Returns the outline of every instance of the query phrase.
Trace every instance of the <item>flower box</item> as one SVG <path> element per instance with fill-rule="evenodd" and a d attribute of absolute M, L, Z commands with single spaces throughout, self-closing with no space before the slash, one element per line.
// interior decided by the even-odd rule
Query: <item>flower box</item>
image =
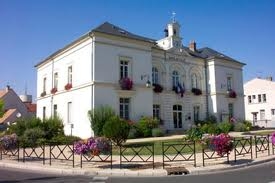
<path fill-rule="evenodd" d="M 64 90 L 70 90 L 72 88 L 72 84 L 71 83 L 67 83 L 64 88 L 66 89 Z"/>
<path fill-rule="evenodd" d="M 153 90 L 155 93 L 161 93 L 163 91 L 163 87 L 159 84 L 153 84 L 154 87 Z"/>
<path fill-rule="evenodd" d="M 231 98 L 236 98 L 237 96 L 236 92 L 235 91 L 231 89 L 231 90 L 228 91 L 228 97 Z"/>
<path fill-rule="evenodd" d="M 131 90 L 133 86 L 133 81 L 129 78 L 128 77 L 120 79 L 119 83 L 122 90 Z"/>
<path fill-rule="evenodd" d="M 44 91 L 39 95 L 42 97 L 44 97 L 46 95 L 46 91 Z"/>
<path fill-rule="evenodd" d="M 191 92 L 195 95 L 197 95 L 197 96 L 202 94 L 202 91 L 200 89 L 196 88 L 192 88 Z"/>
<path fill-rule="evenodd" d="M 57 92 L 57 88 L 55 87 L 51 89 L 51 94 L 55 94 Z"/>

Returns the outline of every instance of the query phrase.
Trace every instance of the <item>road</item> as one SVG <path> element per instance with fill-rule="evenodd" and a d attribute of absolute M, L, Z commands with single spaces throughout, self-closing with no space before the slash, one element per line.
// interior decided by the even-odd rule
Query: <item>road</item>
<path fill-rule="evenodd" d="M 44 183 L 48 182 L 53 183 L 58 183 L 63 182 L 68 183 L 72 182 L 83 183 L 119 183 L 123 182 L 128 183 L 128 182 L 135 183 L 167 183 L 165 182 L 174 183 L 237 183 L 275 183 L 275 162 L 271 162 L 264 164 L 246 168 L 235 170 L 223 172 L 218 172 L 209 174 L 197 175 L 190 175 L 159 177 L 138 177 L 134 178 L 126 177 L 100 177 L 78 176 L 66 176 L 33 172 L 26 170 L 15 170 L 0 168 L 0 183 L 38 183 Z"/>

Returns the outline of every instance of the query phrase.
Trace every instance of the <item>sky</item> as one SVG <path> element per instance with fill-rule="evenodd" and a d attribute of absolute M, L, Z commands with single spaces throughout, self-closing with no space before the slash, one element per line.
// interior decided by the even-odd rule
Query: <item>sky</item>
<path fill-rule="evenodd" d="M 131 32 L 139 35 L 158 40 L 164 37 L 164 29 L 167 23 L 171 22 L 172 12 L 176 12 L 176 20 L 181 24 L 181 36 L 183 39 L 183 43 L 186 47 L 191 40 L 196 40 L 198 49 L 207 46 L 246 64 L 243 69 L 243 73 L 244 83 L 256 77 L 260 77 L 275 76 L 275 0 L 46 0 L 42 1 L 34 0 L 0 0 L 0 89 L 5 87 L 8 83 L 18 94 L 24 94 L 26 89 L 28 94 L 32 94 L 35 99 L 36 95 L 36 70 L 34 65 L 46 58 L 51 54 L 94 28 L 107 21 Z"/>

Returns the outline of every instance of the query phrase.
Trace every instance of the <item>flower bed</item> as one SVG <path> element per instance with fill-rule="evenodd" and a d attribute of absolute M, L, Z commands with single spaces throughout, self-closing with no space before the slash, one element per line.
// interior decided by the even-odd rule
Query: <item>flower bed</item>
<path fill-rule="evenodd" d="M 122 78 L 119 82 L 120 86 L 122 90 L 131 90 L 133 86 L 133 82 L 130 78 L 126 77 L 124 78 Z"/>
<path fill-rule="evenodd" d="M 208 136 L 203 139 L 202 144 L 205 149 L 209 149 L 217 152 L 217 155 L 221 156 L 221 157 L 225 155 L 225 154 L 229 154 L 233 149 L 233 141 L 231 137 L 227 134 L 221 133 L 223 134 L 221 134 L 214 136 Z"/>
<path fill-rule="evenodd" d="M 111 149 L 111 146 L 108 140 L 104 138 L 99 137 L 97 138 L 92 137 L 86 140 L 82 140 L 75 142 L 74 147 L 74 153 L 81 155 L 93 156 L 97 156 L 100 154 L 106 154 L 110 153 Z"/>
<path fill-rule="evenodd" d="M 17 148 L 18 146 L 18 138 L 16 134 L 12 134 L 10 135 L 6 135 L 0 138 L 0 149 L 9 150 L 13 150 Z"/>

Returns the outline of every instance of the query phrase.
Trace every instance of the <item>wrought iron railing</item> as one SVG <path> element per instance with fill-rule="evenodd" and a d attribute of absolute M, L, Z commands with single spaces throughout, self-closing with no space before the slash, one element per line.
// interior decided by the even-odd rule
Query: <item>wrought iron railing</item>
<path fill-rule="evenodd" d="M 258 155 L 259 152 L 262 153 L 268 152 L 268 155 L 270 155 L 269 140 L 269 135 L 265 136 L 254 136 L 255 140 L 255 155 L 257 159 Z"/>
<path fill-rule="evenodd" d="M 244 156 L 248 154 L 250 154 L 251 158 L 252 159 L 253 159 L 252 148 L 252 139 L 253 139 L 251 135 L 250 137 L 234 138 L 234 151 L 235 163 L 237 159 L 237 156 Z"/>

